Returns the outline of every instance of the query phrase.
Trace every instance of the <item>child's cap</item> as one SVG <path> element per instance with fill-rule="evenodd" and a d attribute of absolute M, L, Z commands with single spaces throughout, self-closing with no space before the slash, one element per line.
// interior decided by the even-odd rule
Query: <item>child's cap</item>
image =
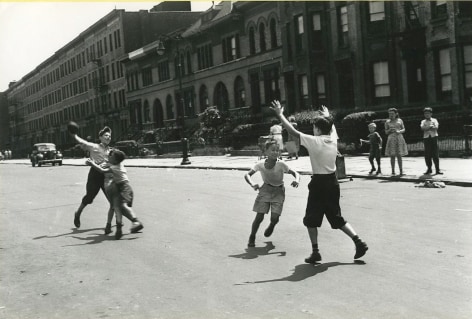
<path fill-rule="evenodd" d="M 423 110 L 424 114 L 425 113 L 427 112 L 432 113 L 432 108 L 430 107 L 425 107 Z"/>
<path fill-rule="evenodd" d="M 367 125 L 369 126 L 367 127 L 371 127 L 376 128 L 377 127 L 375 123 L 371 123 Z"/>

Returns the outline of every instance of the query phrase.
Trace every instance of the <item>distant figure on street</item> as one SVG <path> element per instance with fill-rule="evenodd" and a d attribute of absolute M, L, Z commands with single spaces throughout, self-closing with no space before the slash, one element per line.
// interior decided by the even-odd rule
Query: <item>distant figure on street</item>
<path fill-rule="evenodd" d="M 280 152 L 282 152 L 284 147 L 283 144 L 282 127 L 277 120 L 273 119 L 271 123 L 272 123 L 272 126 L 270 128 L 270 136 L 276 141 Z"/>
<path fill-rule="evenodd" d="M 293 143 L 293 145 L 295 148 L 295 152 L 293 152 L 288 154 L 288 159 L 290 159 L 293 157 L 295 157 L 295 159 L 298 159 L 298 154 L 300 146 L 300 141 L 297 137 L 290 134 L 288 134 L 287 143 Z M 288 119 L 290 123 L 296 130 L 298 129 L 298 125 L 296 121 L 294 116 L 290 116 Z M 289 148 L 287 145 L 287 151 L 289 151 L 288 148 Z"/>
<path fill-rule="evenodd" d="M 248 247 L 255 247 L 256 234 L 263 219 L 265 214 L 271 213 L 270 223 L 264 233 L 264 237 L 269 237 L 273 232 L 274 228 L 279 221 L 282 211 L 285 198 L 284 175 L 286 173 L 293 175 L 295 179 L 291 184 L 294 187 L 298 187 L 300 179 L 299 173 L 291 169 L 284 161 L 278 160 L 279 154 L 279 147 L 276 141 L 270 139 L 265 145 L 265 155 L 268 157 L 256 164 L 245 176 L 246 181 L 254 190 L 259 191 L 252 210 L 257 213 L 252 224 L 251 232 L 248 243 Z M 256 172 L 260 172 L 263 182 L 262 186 L 253 182 L 251 178 Z"/>
<path fill-rule="evenodd" d="M 365 143 L 370 145 L 369 156 L 369 161 L 371 165 L 371 170 L 368 174 L 372 174 L 376 171 L 374 163 L 374 158 L 377 163 L 377 170 L 376 175 L 381 174 L 381 159 L 382 139 L 378 132 L 376 132 L 376 123 L 369 123 L 368 128 L 370 133 L 368 136 L 368 140 L 360 139 L 360 144 Z"/>
<path fill-rule="evenodd" d="M 407 145 L 403 136 L 403 133 L 405 133 L 405 128 L 403 122 L 399 117 L 398 109 L 394 108 L 388 109 L 389 119 L 385 123 L 385 132 L 388 136 L 385 150 L 385 155 L 390 157 L 391 167 L 392 171 L 392 175 L 395 175 L 395 158 L 397 159 L 400 172 L 400 176 L 404 174 L 402 162 L 402 157 L 408 155 Z"/>
<path fill-rule="evenodd" d="M 336 130 L 333 124 L 333 120 L 327 108 L 324 105 L 318 116 L 314 118 L 313 131 L 313 135 L 304 134 L 295 129 L 285 117 L 283 113 L 284 109 L 278 100 L 272 102 L 272 109 L 281 121 L 288 133 L 300 138 L 301 144 L 308 150 L 313 174 L 312 179 L 308 186 L 309 190 L 307 205 L 303 222 L 307 228 L 312 246 L 312 253 L 309 257 L 305 259 L 305 263 L 315 263 L 321 261 L 322 258 L 318 246 L 318 229 L 321 225 L 325 215 L 333 229 L 340 229 L 353 240 L 356 250 L 354 260 L 364 256 L 368 249 L 367 244 L 360 239 L 351 225 L 345 220 L 341 214 L 341 209 L 339 204 L 340 194 L 340 189 L 336 174 L 336 160 L 338 152 L 337 143 L 337 135 Z"/>
<path fill-rule="evenodd" d="M 122 228 L 123 224 L 122 219 L 123 215 L 129 218 L 132 222 L 131 233 L 135 233 L 143 229 L 143 225 L 138 219 L 131 207 L 133 202 L 134 194 L 128 178 L 127 171 L 123 163 L 125 155 L 122 151 L 114 149 L 109 153 L 109 162 L 101 165 L 97 164 L 91 159 L 87 159 L 87 164 L 105 175 L 105 190 L 116 214 L 116 221 L 117 229 L 115 235 L 116 240 L 122 238 Z M 110 210 L 108 215 L 107 222 L 105 229 L 105 234 L 111 233 L 111 224 L 113 217 L 113 210 Z"/>
<path fill-rule="evenodd" d="M 439 124 L 437 119 L 432 118 L 432 108 L 428 107 L 423 109 L 425 119 L 422 120 L 420 126 L 423 132 L 424 154 L 427 170 L 424 174 L 432 174 L 432 165 L 434 161 L 434 163 L 436 174 L 443 174 L 440 169 L 439 162 L 438 133 Z"/>

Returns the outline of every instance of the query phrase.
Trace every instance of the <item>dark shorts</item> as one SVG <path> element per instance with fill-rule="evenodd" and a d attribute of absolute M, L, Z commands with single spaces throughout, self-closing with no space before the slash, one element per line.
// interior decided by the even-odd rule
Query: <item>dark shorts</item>
<path fill-rule="evenodd" d="M 338 229 L 344 226 L 346 222 L 341 214 L 341 209 L 339 204 L 340 194 L 340 188 L 335 174 L 317 175 L 313 175 L 311 180 L 308 186 L 309 192 L 305 216 L 303 220 L 304 225 L 308 227 L 320 227 L 325 216 L 333 229 Z"/>

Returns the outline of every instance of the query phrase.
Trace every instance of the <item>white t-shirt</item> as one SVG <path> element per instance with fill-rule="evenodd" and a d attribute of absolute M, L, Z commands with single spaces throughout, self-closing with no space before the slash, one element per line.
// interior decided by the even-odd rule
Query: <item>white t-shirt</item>
<path fill-rule="evenodd" d="M 312 174 L 331 174 L 336 172 L 336 158 L 338 153 L 337 144 L 337 135 L 326 135 L 316 136 L 300 133 L 300 139 L 301 143 L 308 151 L 312 168 Z"/>
<path fill-rule="evenodd" d="M 280 160 L 276 162 L 274 167 L 270 169 L 265 168 L 264 164 L 265 160 L 256 164 L 252 169 L 256 172 L 260 172 L 262 178 L 265 184 L 269 184 L 273 186 L 279 186 L 283 185 L 283 177 L 284 173 L 288 173 L 290 169 L 288 165 L 284 162 Z"/>

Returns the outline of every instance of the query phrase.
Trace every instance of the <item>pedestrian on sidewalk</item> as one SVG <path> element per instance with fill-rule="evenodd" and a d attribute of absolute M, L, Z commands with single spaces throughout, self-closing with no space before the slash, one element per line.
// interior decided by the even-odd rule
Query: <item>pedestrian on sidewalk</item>
<path fill-rule="evenodd" d="M 300 142 L 298 138 L 290 134 L 288 134 L 287 142 L 286 144 L 286 148 L 289 153 L 287 159 L 292 159 L 294 156 L 296 160 L 297 158 L 298 160 L 298 155 L 300 144 Z M 288 119 L 292 126 L 296 129 L 298 129 L 298 125 L 296 121 L 294 116 L 290 116 Z"/>
<path fill-rule="evenodd" d="M 109 144 L 111 140 L 111 130 L 107 125 L 98 133 L 100 142 L 99 144 L 90 142 L 78 136 L 76 131 L 78 127 L 69 132 L 78 143 L 80 143 L 84 150 L 89 153 L 92 160 L 99 165 L 108 161 L 108 156 L 110 149 Z M 101 188 L 106 197 L 107 195 L 104 188 L 104 174 L 91 167 L 88 174 L 86 189 L 86 193 L 74 215 L 74 225 L 79 229 L 81 225 L 80 218 L 84 208 L 88 205 L 92 203 Z M 108 214 L 113 214 L 111 202 Z"/>
<path fill-rule="evenodd" d="M 321 226 L 323 218 L 326 214 L 328 221 L 333 229 L 340 229 L 353 240 L 356 248 L 354 260 L 364 256 L 368 248 L 367 244 L 361 240 L 351 225 L 343 218 L 339 204 L 340 196 L 340 189 L 336 174 L 336 158 L 338 153 L 337 142 L 338 137 L 333 123 L 333 119 L 325 105 L 314 119 L 313 130 L 314 135 L 305 134 L 295 130 L 283 114 L 284 109 L 278 100 L 274 100 L 271 107 L 289 133 L 300 138 L 301 143 L 308 151 L 313 173 L 312 179 L 308 185 L 309 191 L 307 205 L 305 215 L 303 222 L 307 228 L 312 246 L 312 254 L 304 261 L 308 263 L 315 263 L 322 260 L 318 246 L 318 228 Z"/>
<path fill-rule="evenodd" d="M 105 178 L 105 182 L 104 182 L 106 193 L 112 204 L 116 217 L 116 221 L 117 229 L 115 235 L 116 240 L 122 238 L 122 228 L 123 224 L 122 219 L 123 215 L 129 218 L 132 222 L 131 233 L 135 233 L 143 229 L 143 225 L 138 219 L 132 208 L 133 199 L 134 197 L 132 188 L 130 184 L 126 169 L 123 163 L 125 155 L 122 151 L 115 149 L 109 153 L 109 162 L 101 165 L 95 163 L 92 159 L 88 159 L 86 163 L 91 166 L 96 170 L 104 174 Z M 107 222 L 105 230 L 105 234 L 111 233 L 111 224 L 113 216 L 113 210 L 111 210 L 108 215 Z"/>
<path fill-rule="evenodd" d="M 295 188 L 299 186 L 300 177 L 298 173 L 290 168 L 284 161 L 278 160 L 280 152 L 277 142 L 273 140 L 270 140 L 265 143 L 265 154 L 267 158 L 257 163 L 245 176 L 245 180 L 254 190 L 259 191 L 258 195 L 253 206 L 253 211 L 257 213 L 252 224 L 251 232 L 248 243 L 248 247 L 255 247 L 256 234 L 263 219 L 265 214 L 271 213 L 270 223 L 264 233 L 264 237 L 269 237 L 273 232 L 274 228 L 279 221 L 282 211 L 285 198 L 284 174 L 290 174 L 294 176 L 295 180 L 290 184 Z M 257 172 L 260 172 L 263 182 L 262 186 L 253 182 L 251 176 Z"/>
<path fill-rule="evenodd" d="M 408 155 L 407 145 L 403 136 L 403 133 L 405 133 L 405 129 L 403 121 L 399 118 L 399 114 L 397 108 L 388 108 L 389 119 L 385 123 L 385 132 L 388 136 L 385 150 L 385 155 L 390 157 L 391 167 L 392 171 L 392 175 L 395 175 L 395 157 L 397 160 L 400 172 L 400 176 L 404 175 L 403 167 L 402 162 L 402 157 Z"/>
<path fill-rule="evenodd" d="M 374 163 L 374 158 L 377 163 L 377 170 L 376 175 L 381 174 L 381 159 L 382 139 L 378 132 L 376 132 L 376 123 L 369 123 L 368 128 L 370 133 L 367 140 L 360 139 L 360 144 L 365 143 L 370 145 L 369 156 L 369 161 L 371 165 L 371 170 L 368 174 L 372 174 L 376 171 Z"/>
<path fill-rule="evenodd" d="M 275 119 L 271 121 L 272 126 L 270 128 L 270 135 L 277 143 L 279 150 L 280 154 L 283 150 L 284 147 L 283 144 L 282 127 L 279 122 Z M 281 154 L 280 156 L 279 154 L 280 160 L 281 158 Z"/>
<path fill-rule="evenodd" d="M 422 120 L 420 126 L 423 132 L 424 154 L 427 170 L 424 174 L 432 174 L 432 165 L 434 161 L 434 163 L 436 174 L 443 174 L 439 166 L 439 157 L 438 136 L 438 132 L 439 124 L 437 119 L 432 117 L 433 111 L 431 107 L 427 107 L 423 109 L 425 119 Z"/>

